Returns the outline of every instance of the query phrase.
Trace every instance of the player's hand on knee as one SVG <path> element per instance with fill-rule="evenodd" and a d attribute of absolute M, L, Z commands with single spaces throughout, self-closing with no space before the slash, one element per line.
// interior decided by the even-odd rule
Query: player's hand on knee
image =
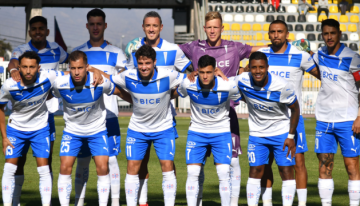
<path fill-rule="evenodd" d="M 221 69 L 220 69 L 216 67 L 215 70 L 215 75 L 218 76 L 219 76 L 224 80 L 228 81 L 228 79 L 224 74 Z"/>
<path fill-rule="evenodd" d="M 286 157 L 290 156 L 288 155 L 291 154 L 291 158 L 293 158 L 295 156 L 296 148 L 294 139 L 291 139 L 287 138 L 284 143 L 283 150 L 284 152 L 285 150 L 285 148 L 288 147 L 288 150 L 286 156 Z"/>
<path fill-rule="evenodd" d="M 187 74 L 187 78 L 191 81 L 189 82 L 195 82 L 195 78 L 198 74 L 198 71 L 195 71 L 191 72 L 188 76 Z"/>
<path fill-rule="evenodd" d="M 12 147 L 10 148 L 15 148 L 7 137 L 3 137 L 3 143 L 2 141 L 3 147 L 3 154 L 6 155 L 6 151 L 8 146 Z"/>
<path fill-rule="evenodd" d="M 12 70 L 10 74 L 12 78 L 14 81 L 19 82 L 21 80 L 20 73 L 18 70 Z"/>
<path fill-rule="evenodd" d="M 352 130 L 355 134 L 359 134 L 360 132 L 360 117 L 358 116 L 354 122 L 352 126 Z"/>

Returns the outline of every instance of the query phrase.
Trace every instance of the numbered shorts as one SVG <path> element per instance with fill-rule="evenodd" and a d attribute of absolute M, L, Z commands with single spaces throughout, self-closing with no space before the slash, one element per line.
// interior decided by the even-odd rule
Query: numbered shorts
<path fill-rule="evenodd" d="M 270 151 L 274 154 L 275 159 L 278 166 L 291 166 L 295 165 L 295 157 L 291 159 L 291 154 L 288 156 L 286 156 L 288 150 L 287 146 L 283 152 L 283 148 L 284 142 L 288 136 L 288 132 L 284 134 L 275 136 L 263 137 L 249 136 L 248 147 L 248 158 L 250 166 L 259 166 L 263 165 L 268 164 Z"/>
<path fill-rule="evenodd" d="M 81 149 L 84 145 L 87 145 L 90 150 L 90 155 L 95 156 L 109 156 L 108 146 L 107 142 L 108 138 L 107 136 L 107 132 L 106 130 L 96 134 L 85 136 L 76 135 L 65 131 L 63 133 L 60 149 L 60 156 L 78 156 L 79 153 Z"/>
<path fill-rule="evenodd" d="M 230 132 L 222 133 L 201 133 L 189 130 L 188 133 L 186 148 L 185 155 L 186 160 L 186 164 L 203 163 L 205 158 L 206 158 L 206 154 L 207 150 L 211 150 L 213 154 L 214 158 L 214 162 L 220 164 L 230 164 L 232 155 L 232 140 Z"/>
<path fill-rule="evenodd" d="M 7 136 L 8 138 L 15 148 L 11 148 L 9 145 L 6 149 L 6 153 L 5 157 L 6 159 L 13 158 L 17 158 L 27 154 L 29 147 L 31 146 L 33 153 L 33 157 L 44 158 L 48 158 L 50 153 L 50 142 L 49 125 L 39 130 L 29 132 L 21 131 L 15 129 L 7 125 Z"/>
<path fill-rule="evenodd" d="M 55 124 L 54 115 L 53 113 L 49 113 L 48 117 L 48 121 L 50 134 L 50 138 L 51 142 L 55 141 L 56 135 L 56 131 Z"/>
<path fill-rule="evenodd" d="M 316 126 L 315 149 L 315 153 L 337 153 L 338 142 L 340 144 L 341 152 L 344 157 L 356 157 L 360 155 L 360 150 L 359 145 L 360 141 L 359 139 L 359 135 L 355 135 L 352 130 L 353 121 L 341 122 L 332 123 L 317 121 Z"/>
<path fill-rule="evenodd" d="M 308 151 L 306 136 L 305 129 L 304 120 L 301 114 L 299 120 L 299 121 L 297 126 L 294 141 L 295 139 L 296 149 L 296 154 L 300 153 L 304 153 Z"/>
<path fill-rule="evenodd" d="M 173 161 L 175 153 L 175 135 L 174 126 L 168 129 L 160 132 L 146 133 L 138 132 L 130 129 L 129 128 L 127 132 L 126 147 L 126 156 L 128 160 L 142 160 L 147 150 L 151 145 L 152 142 L 159 160 L 169 160 Z"/>

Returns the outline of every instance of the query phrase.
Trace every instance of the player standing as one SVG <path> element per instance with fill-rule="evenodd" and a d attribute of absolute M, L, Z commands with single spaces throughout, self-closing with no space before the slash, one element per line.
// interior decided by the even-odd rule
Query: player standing
<path fill-rule="evenodd" d="M 29 20 L 29 35 L 31 39 L 28 43 L 19 46 L 13 50 L 11 59 L 8 66 L 8 71 L 13 79 L 16 81 L 20 81 L 21 78 L 18 70 L 19 62 L 19 58 L 24 52 L 29 51 L 34 51 L 41 57 L 40 64 L 40 71 L 47 71 L 51 70 L 58 71 L 59 64 L 66 63 L 68 55 L 66 51 L 55 42 L 48 42 L 46 39 L 50 32 L 47 26 L 47 19 L 41 16 L 36 16 Z M 49 113 L 48 121 L 50 130 L 50 135 L 51 143 L 50 148 L 49 163 L 51 175 L 52 177 L 52 166 L 51 168 L 53 146 L 56 135 L 54 116 L 54 114 L 59 108 L 59 100 L 55 98 L 51 99 L 46 102 Z M 18 206 L 20 203 L 20 198 L 22 186 L 24 182 L 24 167 L 26 160 L 26 155 L 19 156 L 18 167 L 15 176 L 15 186 L 13 200 L 13 205 Z"/>
<path fill-rule="evenodd" d="M 334 155 L 337 151 L 337 143 L 339 142 L 345 165 L 349 177 L 348 184 L 348 189 L 351 206 L 358 206 L 360 197 L 360 184 L 359 161 L 360 147 L 359 149 L 360 117 L 360 113 L 358 91 L 360 77 L 359 73 L 360 69 L 360 56 L 340 42 L 341 33 L 338 20 L 328 19 L 323 21 L 321 25 L 323 38 L 326 46 L 320 48 L 313 57 L 319 68 L 322 84 L 317 99 L 315 113 L 317 122 L 316 128 L 315 151 L 319 160 L 319 178 L 318 185 L 321 201 L 323 206 L 330 206 L 332 201 L 332 196 L 334 189 L 334 182 L 332 178 L 332 172 L 334 164 Z"/>
<path fill-rule="evenodd" d="M 38 72 L 39 68 L 40 58 L 36 52 L 32 51 L 27 51 L 18 57 L 20 81 L 18 82 L 11 78 L 6 80 L 2 86 L 0 93 L 0 128 L 2 136 L 3 150 L 6 159 L 2 179 L 2 196 L 4 206 L 10 206 L 14 203 L 15 175 L 21 155 L 25 157 L 31 144 L 33 155 L 36 159 L 38 172 L 40 177 L 39 183 L 42 205 L 49 206 L 51 202 L 52 180 L 48 163 L 48 159 L 50 154 L 50 136 L 48 122 L 48 109 L 45 102 L 57 76 L 62 74 L 54 71 L 46 71 Z M 7 126 L 6 127 L 4 108 L 9 101 L 12 103 L 12 112 L 9 117 Z"/>
<path fill-rule="evenodd" d="M 74 49 L 74 51 L 78 50 L 84 52 L 88 58 L 88 64 L 110 75 L 116 74 L 123 68 L 125 68 L 126 58 L 122 50 L 121 49 L 107 43 L 104 39 L 104 32 L 107 26 L 105 13 L 99 9 L 93 9 L 87 13 L 87 19 L 88 23 L 86 25 L 90 35 L 90 40 L 82 45 Z M 109 169 L 111 181 L 111 206 L 119 206 L 120 190 L 120 172 L 117 160 L 118 153 L 121 152 L 120 145 L 120 129 L 118 119 L 118 108 L 117 97 L 114 95 L 107 96 L 109 95 L 104 94 L 104 99 L 106 110 L 106 124 L 108 140 L 107 142 L 109 147 Z M 75 183 L 75 206 L 84 206 L 84 201 L 86 189 L 86 185 L 89 174 L 89 165 L 91 158 L 88 147 L 84 146 L 78 156 Z"/>
<path fill-rule="evenodd" d="M 185 155 L 186 159 L 188 175 L 186 185 L 186 190 L 187 204 L 190 206 L 196 206 L 198 202 L 199 182 L 200 171 L 208 148 L 212 150 L 219 180 L 219 190 L 221 198 L 221 205 L 226 206 L 230 206 L 230 192 L 231 188 L 230 179 L 230 167 L 232 151 L 232 139 L 230 131 L 229 116 L 230 98 L 238 102 L 241 98 L 236 82 L 232 81 L 226 81 L 219 77 L 215 77 L 216 59 L 207 55 L 203 55 L 198 62 L 198 66 L 199 76 L 195 79 L 195 83 L 191 83 L 189 79 L 184 79 L 181 84 L 174 93 L 173 98 L 179 96 L 183 97 L 190 96 L 191 120 L 191 124 L 189 128 Z"/>
<path fill-rule="evenodd" d="M 280 20 L 275 20 L 270 24 L 269 31 L 269 37 L 273 46 L 267 48 L 263 48 L 258 51 L 264 52 L 268 59 L 269 69 L 270 74 L 275 74 L 287 80 L 295 90 L 295 94 L 298 99 L 300 110 L 300 115 L 299 122 L 296 129 L 295 137 L 296 149 L 295 162 L 296 185 L 299 202 L 299 206 L 305 206 L 307 198 L 307 171 L 305 165 L 304 153 L 308 150 L 304 122 L 301 111 L 302 99 L 302 85 L 304 72 L 309 72 L 318 78 L 320 78 L 313 60 L 307 52 L 300 51 L 294 46 L 287 42 L 287 39 L 289 34 L 286 23 Z M 272 185 L 273 181 L 271 166 L 273 159 L 271 157 L 269 163 L 265 168 L 264 176 L 262 179 L 262 197 L 264 206 L 272 206 Z M 264 186 L 268 183 L 267 187 Z"/>
<path fill-rule="evenodd" d="M 250 72 L 243 73 L 237 77 L 239 88 L 246 101 L 249 111 L 249 131 L 250 133 L 248 145 L 248 156 L 250 167 L 249 178 L 247 184 L 247 200 L 249 206 L 253 206 L 258 205 L 258 201 L 261 193 L 260 184 L 265 168 L 265 164 L 268 164 L 270 152 L 273 152 L 282 178 L 282 201 L 284 206 L 292 205 L 296 187 L 294 176 L 295 151 L 296 149 L 294 138 L 299 118 L 300 110 L 293 86 L 281 77 L 268 72 L 269 67 L 267 58 L 265 54 L 261 52 L 255 52 L 250 56 L 249 63 Z M 289 108 L 291 111 L 291 117 L 289 117 Z"/>

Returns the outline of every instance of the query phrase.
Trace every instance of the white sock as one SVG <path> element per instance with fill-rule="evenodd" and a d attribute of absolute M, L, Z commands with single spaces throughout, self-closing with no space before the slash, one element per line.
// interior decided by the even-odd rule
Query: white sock
<path fill-rule="evenodd" d="M 230 178 L 230 165 L 222 164 L 218 165 L 216 165 L 216 168 L 219 179 L 219 189 L 221 200 L 221 205 L 224 206 L 230 206 L 231 185 Z"/>
<path fill-rule="evenodd" d="M 125 183 L 125 189 L 127 206 L 137 206 L 137 199 L 139 188 L 139 176 L 137 175 L 132 175 L 126 174 Z"/>
<path fill-rule="evenodd" d="M 110 175 L 108 174 L 109 175 L 99 176 L 98 175 L 97 186 L 99 202 L 99 206 L 107 206 L 108 201 L 110 192 Z"/>
<path fill-rule="evenodd" d="M 248 178 L 246 190 L 247 194 L 247 200 L 248 206 L 257 206 L 258 204 L 259 199 L 261 191 L 261 179 L 249 178 Z"/>
<path fill-rule="evenodd" d="M 120 172 L 118 163 L 117 158 L 116 156 L 112 156 L 110 157 L 109 158 L 109 170 L 111 181 L 111 197 L 112 199 L 111 206 L 119 206 L 120 190 Z"/>
<path fill-rule="evenodd" d="M 148 183 L 148 179 L 140 179 L 140 189 L 138 197 L 139 203 L 139 205 L 142 205 L 147 203 L 147 199 Z"/>
<path fill-rule="evenodd" d="M 167 206 L 174 206 L 175 204 L 176 191 L 177 187 L 176 177 L 174 171 L 175 170 L 168 172 L 163 172 L 163 180 L 162 185 L 164 196 L 164 205 Z"/>
<path fill-rule="evenodd" d="M 62 206 L 69 206 L 70 200 L 70 196 L 72 188 L 72 184 L 71 175 L 65 175 L 59 174 L 58 181 L 58 193 L 60 204 Z"/>
<path fill-rule="evenodd" d="M 86 191 L 86 187 L 89 175 L 89 165 L 91 160 L 91 156 L 87 156 L 89 157 L 79 158 L 77 158 L 77 163 L 75 179 L 75 206 L 84 206 L 84 200 Z"/>
<path fill-rule="evenodd" d="M 263 206 L 270 206 L 274 205 L 272 203 L 272 187 L 261 187 L 261 192 L 262 196 Z"/>
<path fill-rule="evenodd" d="M 350 201 L 350 206 L 357 206 L 359 205 L 360 195 L 360 180 L 348 180 L 348 189 Z"/>
<path fill-rule="evenodd" d="M 37 170 L 38 172 L 40 177 L 39 184 L 39 188 L 41 196 L 41 200 L 43 205 L 50 205 L 51 201 L 52 187 L 52 183 L 51 178 L 49 165 L 44 166 L 38 167 L 37 166 Z"/>
<path fill-rule="evenodd" d="M 282 200 L 283 206 L 291 206 L 293 203 L 294 198 L 296 189 L 296 183 L 295 179 L 291 180 L 288 180 L 282 181 Z"/>
<path fill-rule="evenodd" d="M 298 201 L 298 203 L 299 201 L 298 206 L 306 206 L 307 198 L 307 188 L 303 189 L 297 189 Z"/>
<path fill-rule="evenodd" d="M 186 189 L 186 193 L 187 205 L 190 206 L 196 206 L 198 201 L 199 185 L 199 176 L 201 168 L 201 166 L 195 165 L 187 165 L 187 174 Z"/>
<path fill-rule="evenodd" d="M 241 177 L 241 170 L 238 158 L 232 158 L 230 167 L 230 171 L 231 187 L 232 188 L 231 193 L 231 206 L 238 206 L 239 197 L 240 193 Z"/>
<path fill-rule="evenodd" d="M 15 173 L 17 169 L 17 166 L 13 164 L 9 163 L 5 163 L 4 165 L 4 169 L 2 179 L 2 197 L 4 205 L 5 206 L 11 206 L 13 197 L 13 194 L 15 186 Z"/>
<path fill-rule="evenodd" d="M 20 206 L 20 200 L 21 192 L 24 181 L 24 175 L 15 175 L 15 186 L 13 194 L 13 200 L 12 205 L 15 206 Z"/>
<path fill-rule="evenodd" d="M 202 163 L 200 172 L 199 177 L 199 187 L 198 198 L 197 202 L 198 201 L 197 205 L 200 206 L 202 206 L 203 189 L 204 179 L 205 181 L 204 167 L 204 163 L 203 165 Z"/>
<path fill-rule="evenodd" d="M 334 183 L 333 179 L 320 179 L 319 177 L 318 185 L 319 193 L 321 200 L 323 206 L 331 206 L 333 192 L 334 190 Z"/>

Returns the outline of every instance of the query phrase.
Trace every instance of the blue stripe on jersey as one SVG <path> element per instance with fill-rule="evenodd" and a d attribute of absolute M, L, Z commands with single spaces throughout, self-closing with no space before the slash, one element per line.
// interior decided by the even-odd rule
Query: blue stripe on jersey
<path fill-rule="evenodd" d="M 41 59 L 40 64 L 55 63 L 59 62 L 61 53 L 60 52 L 60 48 L 55 48 L 57 49 L 52 49 L 44 53 L 37 53 Z"/>
<path fill-rule="evenodd" d="M 302 54 L 277 54 L 265 53 L 265 54 L 268 58 L 268 64 L 272 66 L 283 66 L 296 67 L 300 67 L 301 65 L 302 58 Z"/>
<path fill-rule="evenodd" d="M 105 65 L 116 66 L 117 58 L 117 53 L 110 52 L 106 51 L 85 51 L 86 54 L 88 59 L 88 64 L 91 65 Z"/>
<path fill-rule="evenodd" d="M 341 63 L 339 58 L 326 55 L 319 51 L 318 53 L 318 57 L 320 66 L 325 66 L 329 68 L 349 72 L 350 66 L 352 59 L 351 57 L 345 57 L 341 59 Z"/>
<path fill-rule="evenodd" d="M 173 66 L 175 64 L 176 54 L 177 51 L 175 50 L 171 50 L 169 51 L 156 51 L 156 65 L 159 66 Z"/>
<path fill-rule="evenodd" d="M 47 92 L 48 92 L 51 87 L 51 83 L 48 78 L 46 80 L 42 82 L 42 83 L 30 88 L 19 90 L 11 90 L 9 91 L 12 97 L 15 101 L 21 101 L 23 100 L 32 98 L 43 94 Z"/>
<path fill-rule="evenodd" d="M 211 92 L 195 91 L 187 89 L 187 92 L 191 100 L 198 104 L 207 105 L 219 105 L 227 101 L 229 94 L 229 92 L 220 92 L 222 91 L 215 92 Z M 220 99 L 218 95 L 218 94 L 220 93 L 221 94 Z"/>
<path fill-rule="evenodd" d="M 148 82 L 144 82 L 125 77 L 126 88 L 132 92 L 134 93 L 145 94 L 156 94 L 165 92 L 169 90 L 170 88 L 170 81 L 169 77 L 165 77 L 161 79 L 159 79 L 155 81 Z"/>
<path fill-rule="evenodd" d="M 72 104 L 85 103 L 89 103 L 97 101 L 103 94 L 103 87 L 99 86 L 95 87 L 94 88 L 94 98 L 92 95 L 91 90 L 90 88 L 76 89 L 59 89 L 60 94 L 65 101 Z"/>

